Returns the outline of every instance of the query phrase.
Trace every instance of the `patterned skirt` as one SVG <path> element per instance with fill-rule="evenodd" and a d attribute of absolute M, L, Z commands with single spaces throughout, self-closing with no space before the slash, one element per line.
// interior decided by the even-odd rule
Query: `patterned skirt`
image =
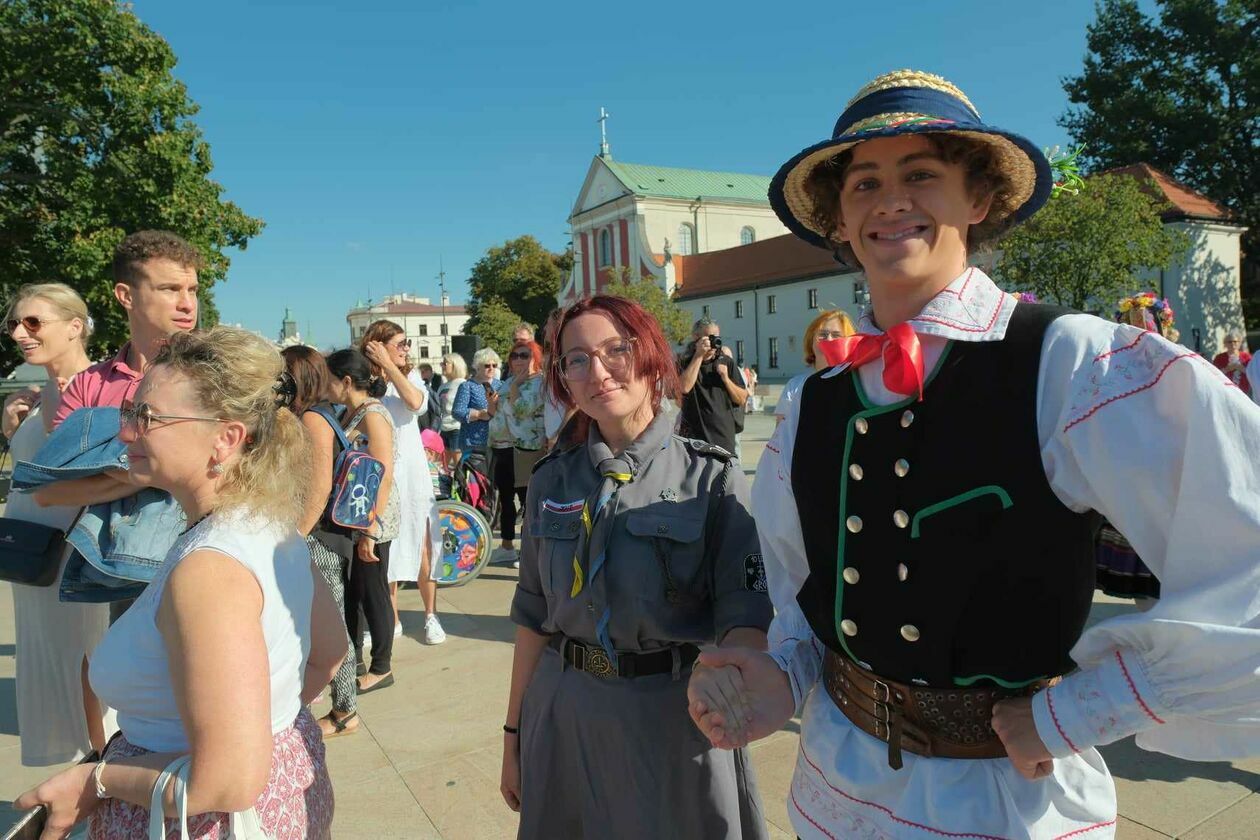
<path fill-rule="evenodd" d="M 308 710 L 303 708 L 293 726 L 275 735 L 270 778 L 266 787 L 255 803 L 261 826 L 270 840 L 299 840 L 329 837 L 334 807 L 334 797 L 319 726 Z M 115 799 L 109 799 L 93 814 L 87 840 L 131 840 L 148 836 L 150 809 Z M 229 836 L 229 815 L 222 812 L 209 812 L 188 818 L 189 836 L 195 840 L 223 840 Z M 144 754 L 149 751 L 131 744 L 121 734 L 111 742 L 106 752 L 106 760 L 112 760 Z M 180 840 L 178 821 L 167 818 L 167 840 Z"/>
<path fill-rule="evenodd" d="M 1160 594 L 1160 582 L 1142 561 L 1126 538 L 1108 523 L 1104 523 L 1099 535 L 1096 552 L 1096 588 L 1112 596 L 1126 598 L 1158 598 Z"/>

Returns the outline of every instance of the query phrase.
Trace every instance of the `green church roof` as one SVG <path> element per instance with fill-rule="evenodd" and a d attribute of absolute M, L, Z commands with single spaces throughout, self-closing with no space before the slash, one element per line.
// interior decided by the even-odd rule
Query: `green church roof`
<path fill-rule="evenodd" d="M 603 157 L 603 162 L 629 190 L 638 195 L 689 200 L 697 198 L 722 200 L 769 205 L 767 194 L 771 178 L 766 176 L 656 166 L 626 163 Z"/>

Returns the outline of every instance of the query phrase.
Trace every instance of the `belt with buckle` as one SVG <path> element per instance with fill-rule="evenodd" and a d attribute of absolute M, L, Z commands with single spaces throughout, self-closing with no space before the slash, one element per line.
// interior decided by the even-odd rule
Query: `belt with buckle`
<path fill-rule="evenodd" d="M 616 664 L 611 660 L 601 646 L 587 644 L 555 633 L 549 640 L 549 646 L 556 650 L 570 667 L 601 678 L 627 678 L 672 673 L 676 675 L 693 664 L 699 655 L 699 649 L 695 645 L 685 644 L 648 652 L 618 652 Z"/>
<path fill-rule="evenodd" d="M 1031 695 L 1057 680 L 1040 680 L 1019 689 L 987 688 L 935 688 L 901 683 L 877 675 L 855 664 L 846 657 L 828 650 L 824 658 L 824 685 L 833 702 L 859 729 L 888 744 L 888 764 L 894 769 L 902 769 L 902 750 L 926 757 L 966 759 L 989 759 L 1006 757 L 1006 749 L 991 726 L 993 705 L 999 700 Z"/>

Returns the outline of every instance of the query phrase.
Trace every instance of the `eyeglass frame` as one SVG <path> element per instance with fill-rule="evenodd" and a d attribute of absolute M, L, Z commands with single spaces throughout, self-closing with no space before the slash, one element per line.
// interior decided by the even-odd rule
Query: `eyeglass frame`
<path fill-rule="evenodd" d="M 508 360 L 529 360 L 533 358 L 532 352 L 528 350 L 522 350 L 520 351 L 513 351 L 508 354 Z"/>
<path fill-rule="evenodd" d="M 386 346 L 393 348 L 403 348 L 410 350 L 412 346 L 412 339 L 404 337 L 402 341 L 394 342 L 387 342 Z"/>
<path fill-rule="evenodd" d="M 160 414 L 154 413 L 150 404 L 146 402 L 140 402 L 120 409 L 120 429 L 134 425 L 138 436 L 146 436 L 151 429 L 153 421 L 157 420 L 162 424 L 168 424 L 174 421 L 197 421 L 223 423 L 233 422 L 224 418 Z"/>
<path fill-rule="evenodd" d="M 26 328 L 28 334 L 35 335 L 47 324 L 53 323 L 66 322 L 73 319 L 42 319 L 37 316 L 29 315 L 19 319 L 15 318 L 7 319 L 2 325 L 4 334 L 12 336 L 15 329 L 20 325 Z M 28 321 L 33 321 L 37 324 L 32 328 Z"/>
<path fill-rule="evenodd" d="M 589 375 L 589 366 L 587 376 L 582 378 L 569 377 L 564 360 L 570 354 L 576 352 L 585 353 L 588 357 L 588 364 L 597 357 L 607 370 L 612 372 L 605 354 L 605 348 L 614 342 L 623 342 L 627 343 L 629 361 L 633 363 L 634 351 L 634 345 L 637 340 L 635 336 L 624 337 L 618 336 L 606 340 L 596 347 L 589 350 L 580 350 L 576 349 L 568 351 L 556 357 L 554 363 L 563 379 L 574 382 L 588 381 Z"/>
<path fill-rule="evenodd" d="M 837 340 L 846 337 L 846 334 L 841 330 L 820 330 L 815 333 L 815 340 L 822 341 Z"/>

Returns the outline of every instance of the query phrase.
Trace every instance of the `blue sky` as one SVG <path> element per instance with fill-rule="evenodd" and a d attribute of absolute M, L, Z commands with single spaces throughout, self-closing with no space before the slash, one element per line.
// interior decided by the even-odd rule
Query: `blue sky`
<path fill-rule="evenodd" d="M 352 3 L 135 0 L 135 13 L 170 42 L 179 58 L 176 75 L 187 84 L 227 196 L 268 225 L 245 252 L 231 252 L 232 270 L 215 292 L 223 320 L 275 335 L 286 305 L 321 347 L 347 343 L 346 310 L 358 301 L 399 290 L 436 297 L 440 258 L 453 301 L 465 300 L 467 272 L 488 247 L 528 232 L 558 251 L 568 242 L 566 219 L 599 140 L 597 113 L 606 106 L 612 156 L 629 162 L 771 174 L 794 152 L 825 137 L 850 94 L 876 74 L 907 66 L 943 74 L 965 90 L 987 121 L 1025 134 L 1042 146 L 1067 143 L 1056 121 L 1067 105 L 1060 79 L 1080 71 L 1093 0 L 1040 3 L 981 2 L 821 3 L 666 3 L 378 2 Z"/>

